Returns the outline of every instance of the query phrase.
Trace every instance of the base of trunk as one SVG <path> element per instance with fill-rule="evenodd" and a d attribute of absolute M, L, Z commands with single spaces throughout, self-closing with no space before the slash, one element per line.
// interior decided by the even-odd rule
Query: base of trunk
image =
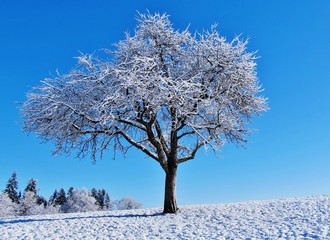
<path fill-rule="evenodd" d="M 174 168 L 176 169 L 170 169 L 173 170 L 166 173 L 165 186 L 165 193 L 164 206 L 163 213 L 176 213 L 178 209 L 176 201 L 176 170 L 178 169 Z"/>
<path fill-rule="evenodd" d="M 175 213 L 179 210 L 178 209 L 176 202 L 174 202 L 176 201 L 172 202 L 169 204 L 164 204 L 163 214 L 164 212 L 164 214 L 171 213 Z"/>

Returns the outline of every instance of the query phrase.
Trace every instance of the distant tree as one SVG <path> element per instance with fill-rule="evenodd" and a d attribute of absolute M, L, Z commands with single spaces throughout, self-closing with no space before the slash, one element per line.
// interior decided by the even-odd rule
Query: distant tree
<path fill-rule="evenodd" d="M 87 189 L 83 189 L 81 190 L 77 189 L 73 189 L 71 198 L 69 198 L 68 203 L 68 212 L 79 212 L 94 211 L 98 210 L 98 206 L 97 206 L 95 198 L 91 196 Z"/>
<path fill-rule="evenodd" d="M 119 210 L 123 210 L 138 209 L 142 207 L 142 204 L 131 198 L 126 197 L 124 198 L 119 201 L 118 201 L 117 205 L 117 209 Z"/>
<path fill-rule="evenodd" d="M 105 197 L 107 193 L 105 189 L 100 189 L 102 190 L 98 190 L 98 196 L 97 200 L 98 204 L 102 210 L 105 208 Z"/>
<path fill-rule="evenodd" d="M 24 121 L 24 130 L 28 132 L 36 132 L 43 140 L 55 142 L 55 153 L 61 152 L 68 153 L 77 150 L 78 156 L 83 157 L 90 153 L 94 162 L 98 153 L 102 154 L 110 145 L 124 153 L 133 146 L 160 164 L 165 173 L 165 186 L 164 213 L 173 213 L 177 212 L 176 193 L 176 178 L 178 165 L 194 158 L 199 149 L 206 146 L 217 152 L 228 141 L 241 145 L 247 141 L 246 137 L 250 132 L 248 125 L 253 117 L 268 109 L 266 99 L 260 95 L 261 90 L 256 73 L 255 53 L 246 52 L 247 41 L 242 41 L 237 37 L 229 43 L 213 26 L 209 31 L 192 34 L 187 30 L 179 31 L 174 29 L 167 14 L 139 14 L 137 29 L 132 37 L 128 33 L 125 40 L 119 42 L 114 50 L 104 52 L 106 61 L 94 55 L 83 55 L 78 58 L 78 68 L 65 75 L 59 75 L 55 78 L 43 80 L 41 85 L 33 89 L 27 96 L 27 100 L 22 107 L 22 117 Z"/>
<path fill-rule="evenodd" d="M 28 183 L 25 189 L 24 188 L 23 198 L 20 203 L 20 213 L 21 215 L 25 215 L 42 214 L 46 212 L 45 207 L 47 206 L 47 202 L 45 198 L 41 196 L 38 195 L 37 185 L 37 181 L 35 179 L 31 178 Z"/>
<path fill-rule="evenodd" d="M 56 200 L 58 196 L 58 192 L 56 188 L 54 192 L 50 197 L 48 203 L 49 206 L 52 206 L 50 205 L 55 206 L 56 205 L 55 200 Z"/>
<path fill-rule="evenodd" d="M 4 217 L 16 215 L 18 207 L 18 204 L 14 202 L 13 201 L 9 196 L 8 193 L 0 193 L 0 217 Z"/>
<path fill-rule="evenodd" d="M 35 179 L 31 178 L 28 183 L 28 184 L 25 189 L 24 192 L 25 195 L 26 193 L 27 192 L 33 192 L 36 197 L 37 195 L 37 181 Z"/>
<path fill-rule="evenodd" d="M 96 188 L 92 188 L 91 192 L 91 196 L 95 198 L 95 199 L 98 204 L 98 192 Z"/>
<path fill-rule="evenodd" d="M 110 202 L 110 198 L 106 190 L 104 189 L 97 190 L 96 188 L 92 188 L 91 192 L 91 196 L 93 196 L 95 198 L 96 202 L 100 209 L 100 210 L 104 210 L 109 208 L 105 205 L 108 204 L 106 201 L 106 196 L 107 194 Z"/>
<path fill-rule="evenodd" d="M 106 193 L 105 195 L 104 204 L 105 204 L 104 208 L 105 206 L 104 210 L 113 210 L 113 205 L 111 201 L 110 197 L 108 193 Z"/>
<path fill-rule="evenodd" d="M 72 187 L 70 187 L 67 194 L 67 200 L 72 199 L 73 193 L 74 188 Z"/>
<path fill-rule="evenodd" d="M 66 203 L 67 202 L 66 193 L 64 189 L 62 188 L 61 188 L 55 200 L 55 205 L 62 205 Z"/>
<path fill-rule="evenodd" d="M 20 215 L 27 215 L 44 214 L 46 210 L 44 206 L 45 205 L 41 205 L 37 204 L 37 196 L 33 191 L 29 191 L 29 190 L 24 192 L 24 196 L 20 204 Z"/>
<path fill-rule="evenodd" d="M 36 203 L 39 205 L 43 205 L 41 206 L 47 207 L 47 200 L 42 196 L 38 195 L 37 198 Z"/>
<path fill-rule="evenodd" d="M 7 183 L 6 187 L 4 191 L 11 200 L 13 202 L 18 204 L 20 199 L 20 193 L 19 195 L 17 191 L 18 189 L 18 184 L 16 172 L 13 172 L 10 178 Z"/>
<path fill-rule="evenodd" d="M 23 215 L 29 215 L 31 214 L 30 209 L 34 208 L 37 204 L 36 203 L 36 196 L 34 192 L 32 191 L 25 191 L 24 194 L 23 198 L 20 205 L 20 214 Z"/>
<path fill-rule="evenodd" d="M 92 196 L 96 198 L 98 194 L 96 193 L 98 192 L 96 188 L 92 188 L 91 193 Z"/>

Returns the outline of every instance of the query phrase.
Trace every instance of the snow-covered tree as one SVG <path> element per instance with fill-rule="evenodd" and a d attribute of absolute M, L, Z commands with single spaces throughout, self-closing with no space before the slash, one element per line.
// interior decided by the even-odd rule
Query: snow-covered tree
<path fill-rule="evenodd" d="M 66 193 L 64 189 L 62 187 L 59 192 L 58 192 L 54 201 L 53 206 L 57 206 L 61 207 L 59 208 L 61 212 L 66 212 L 68 211 L 68 207 Z"/>
<path fill-rule="evenodd" d="M 57 195 L 57 196 L 54 203 L 56 204 L 54 205 L 62 205 L 66 203 L 67 202 L 66 193 L 64 189 L 62 188 L 61 188 L 58 194 Z"/>
<path fill-rule="evenodd" d="M 67 193 L 67 200 L 71 199 L 73 195 L 73 192 L 74 188 L 72 187 L 70 187 Z"/>
<path fill-rule="evenodd" d="M 110 201 L 110 197 L 108 193 L 105 194 L 104 205 L 105 203 L 104 208 L 104 210 L 113 210 L 114 206 L 113 208 L 113 204 L 111 200 Z"/>
<path fill-rule="evenodd" d="M 98 196 L 98 192 L 96 188 L 92 188 L 91 192 L 91 196 L 95 198 L 97 205 L 99 201 Z"/>
<path fill-rule="evenodd" d="M 14 202 L 13 201 L 9 196 L 7 193 L 0 193 L 0 217 L 4 217 L 16 215 L 17 213 L 18 208 L 18 204 Z"/>
<path fill-rule="evenodd" d="M 17 192 L 18 188 L 18 184 L 16 172 L 13 172 L 12 175 L 8 181 L 6 187 L 4 191 L 12 201 L 13 202 L 18 204 L 20 199 L 19 193 Z"/>
<path fill-rule="evenodd" d="M 96 201 L 97 199 L 97 203 L 102 211 L 104 209 L 106 208 L 106 198 L 105 198 L 107 193 L 105 189 L 102 189 L 97 191 L 97 196 Z"/>
<path fill-rule="evenodd" d="M 108 209 L 106 201 L 110 201 L 110 198 L 106 190 L 104 189 L 97 190 L 96 188 L 92 188 L 91 193 L 91 197 L 92 195 L 95 199 L 97 204 L 101 210 Z M 106 196 L 107 194 L 109 199 L 106 199 Z"/>
<path fill-rule="evenodd" d="M 44 214 L 46 211 L 46 201 L 43 197 L 38 195 L 37 185 L 37 181 L 35 179 L 31 178 L 28 183 L 24 191 L 23 197 L 20 203 L 20 210 L 19 210 L 21 215 L 25 215 Z"/>
<path fill-rule="evenodd" d="M 119 210 L 123 210 L 138 209 L 142 207 L 142 204 L 131 198 L 127 197 L 125 197 L 118 201 L 117 205 L 117 209 Z"/>
<path fill-rule="evenodd" d="M 32 191 L 26 191 L 25 190 L 23 199 L 21 200 L 20 207 L 20 214 L 23 215 L 28 215 L 43 214 L 46 212 L 46 208 L 42 205 L 37 204 L 37 195 Z"/>
<path fill-rule="evenodd" d="M 80 189 L 73 189 L 72 191 L 72 195 L 68 200 L 67 204 L 68 204 L 67 208 L 67 212 L 79 212 L 94 211 L 98 210 L 98 206 L 94 197 L 93 198 L 87 189 L 78 190 Z"/>
<path fill-rule="evenodd" d="M 54 192 L 50 197 L 48 202 L 48 206 L 55 206 L 56 205 L 55 200 L 56 200 L 58 196 L 58 192 L 56 188 Z"/>
<path fill-rule="evenodd" d="M 176 194 L 176 177 L 178 165 L 193 159 L 200 148 L 207 147 L 217 152 L 227 140 L 239 145 L 247 141 L 246 137 L 250 132 L 248 124 L 252 118 L 267 109 L 266 99 L 260 95 L 261 90 L 256 73 L 255 53 L 246 51 L 247 41 L 243 41 L 238 37 L 228 42 L 218 32 L 214 25 L 209 31 L 192 34 L 187 29 L 182 31 L 174 29 L 167 14 L 139 14 L 137 28 L 132 36 L 127 34 L 126 39 L 115 45 L 115 49 L 102 52 L 105 56 L 83 55 L 78 58 L 78 67 L 70 73 L 43 80 L 41 84 L 27 94 L 27 99 L 22 106 L 22 116 L 24 120 L 24 131 L 35 132 L 45 141 L 53 141 L 56 147 L 55 152 L 71 153 L 74 149 L 81 158 L 90 153 L 95 162 L 98 153 L 102 156 L 103 151 L 112 146 L 115 150 L 120 150 L 124 153 L 133 146 L 160 164 L 165 173 L 165 190 L 164 213 L 173 213 L 177 211 Z"/>
<path fill-rule="evenodd" d="M 35 179 L 31 178 L 28 183 L 28 184 L 25 189 L 24 191 L 24 195 L 27 192 L 33 192 L 36 197 L 37 195 L 37 181 Z"/>

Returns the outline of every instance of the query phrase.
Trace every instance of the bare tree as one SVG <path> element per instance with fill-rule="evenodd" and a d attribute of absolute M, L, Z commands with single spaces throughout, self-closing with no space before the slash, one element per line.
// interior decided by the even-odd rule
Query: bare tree
<path fill-rule="evenodd" d="M 194 158 L 198 150 L 204 146 L 218 151 L 227 140 L 239 144 L 244 143 L 249 132 L 247 125 L 252 117 L 267 109 L 265 97 L 259 95 L 261 91 L 256 74 L 255 53 L 246 52 L 247 41 L 241 41 L 238 37 L 229 42 L 218 33 L 214 25 L 209 31 L 192 34 L 187 29 L 182 31 L 173 29 L 167 14 L 139 14 L 137 27 L 133 35 L 126 34 L 126 38 L 115 45 L 115 50 L 100 51 L 101 56 L 85 55 L 78 57 L 78 66 L 70 73 L 43 80 L 41 84 L 28 93 L 26 102 L 22 105 L 22 116 L 24 120 L 24 131 L 35 132 L 45 141 L 53 141 L 56 146 L 55 152 L 71 153 L 75 149 L 79 157 L 83 157 L 90 153 L 94 160 L 111 146 L 115 151 L 120 150 L 124 153 L 132 146 L 140 150 L 152 159 L 158 162 L 166 174 L 165 187 L 164 214 L 177 212 L 176 195 L 176 176 L 178 165 Z"/>

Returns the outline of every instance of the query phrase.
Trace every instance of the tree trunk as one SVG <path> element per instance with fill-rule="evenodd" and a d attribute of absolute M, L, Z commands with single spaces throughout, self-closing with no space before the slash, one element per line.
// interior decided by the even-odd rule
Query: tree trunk
<path fill-rule="evenodd" d="M 176 198 L 176 178 L 177 170 L 177 166 L 175 163 L 175 166 L 168 167 L 168 171 L 166 172 L 165 187 L 165 191 L 164 208 L 163 213 L 176 213 L 178 209 L 177 207 Z"/>

